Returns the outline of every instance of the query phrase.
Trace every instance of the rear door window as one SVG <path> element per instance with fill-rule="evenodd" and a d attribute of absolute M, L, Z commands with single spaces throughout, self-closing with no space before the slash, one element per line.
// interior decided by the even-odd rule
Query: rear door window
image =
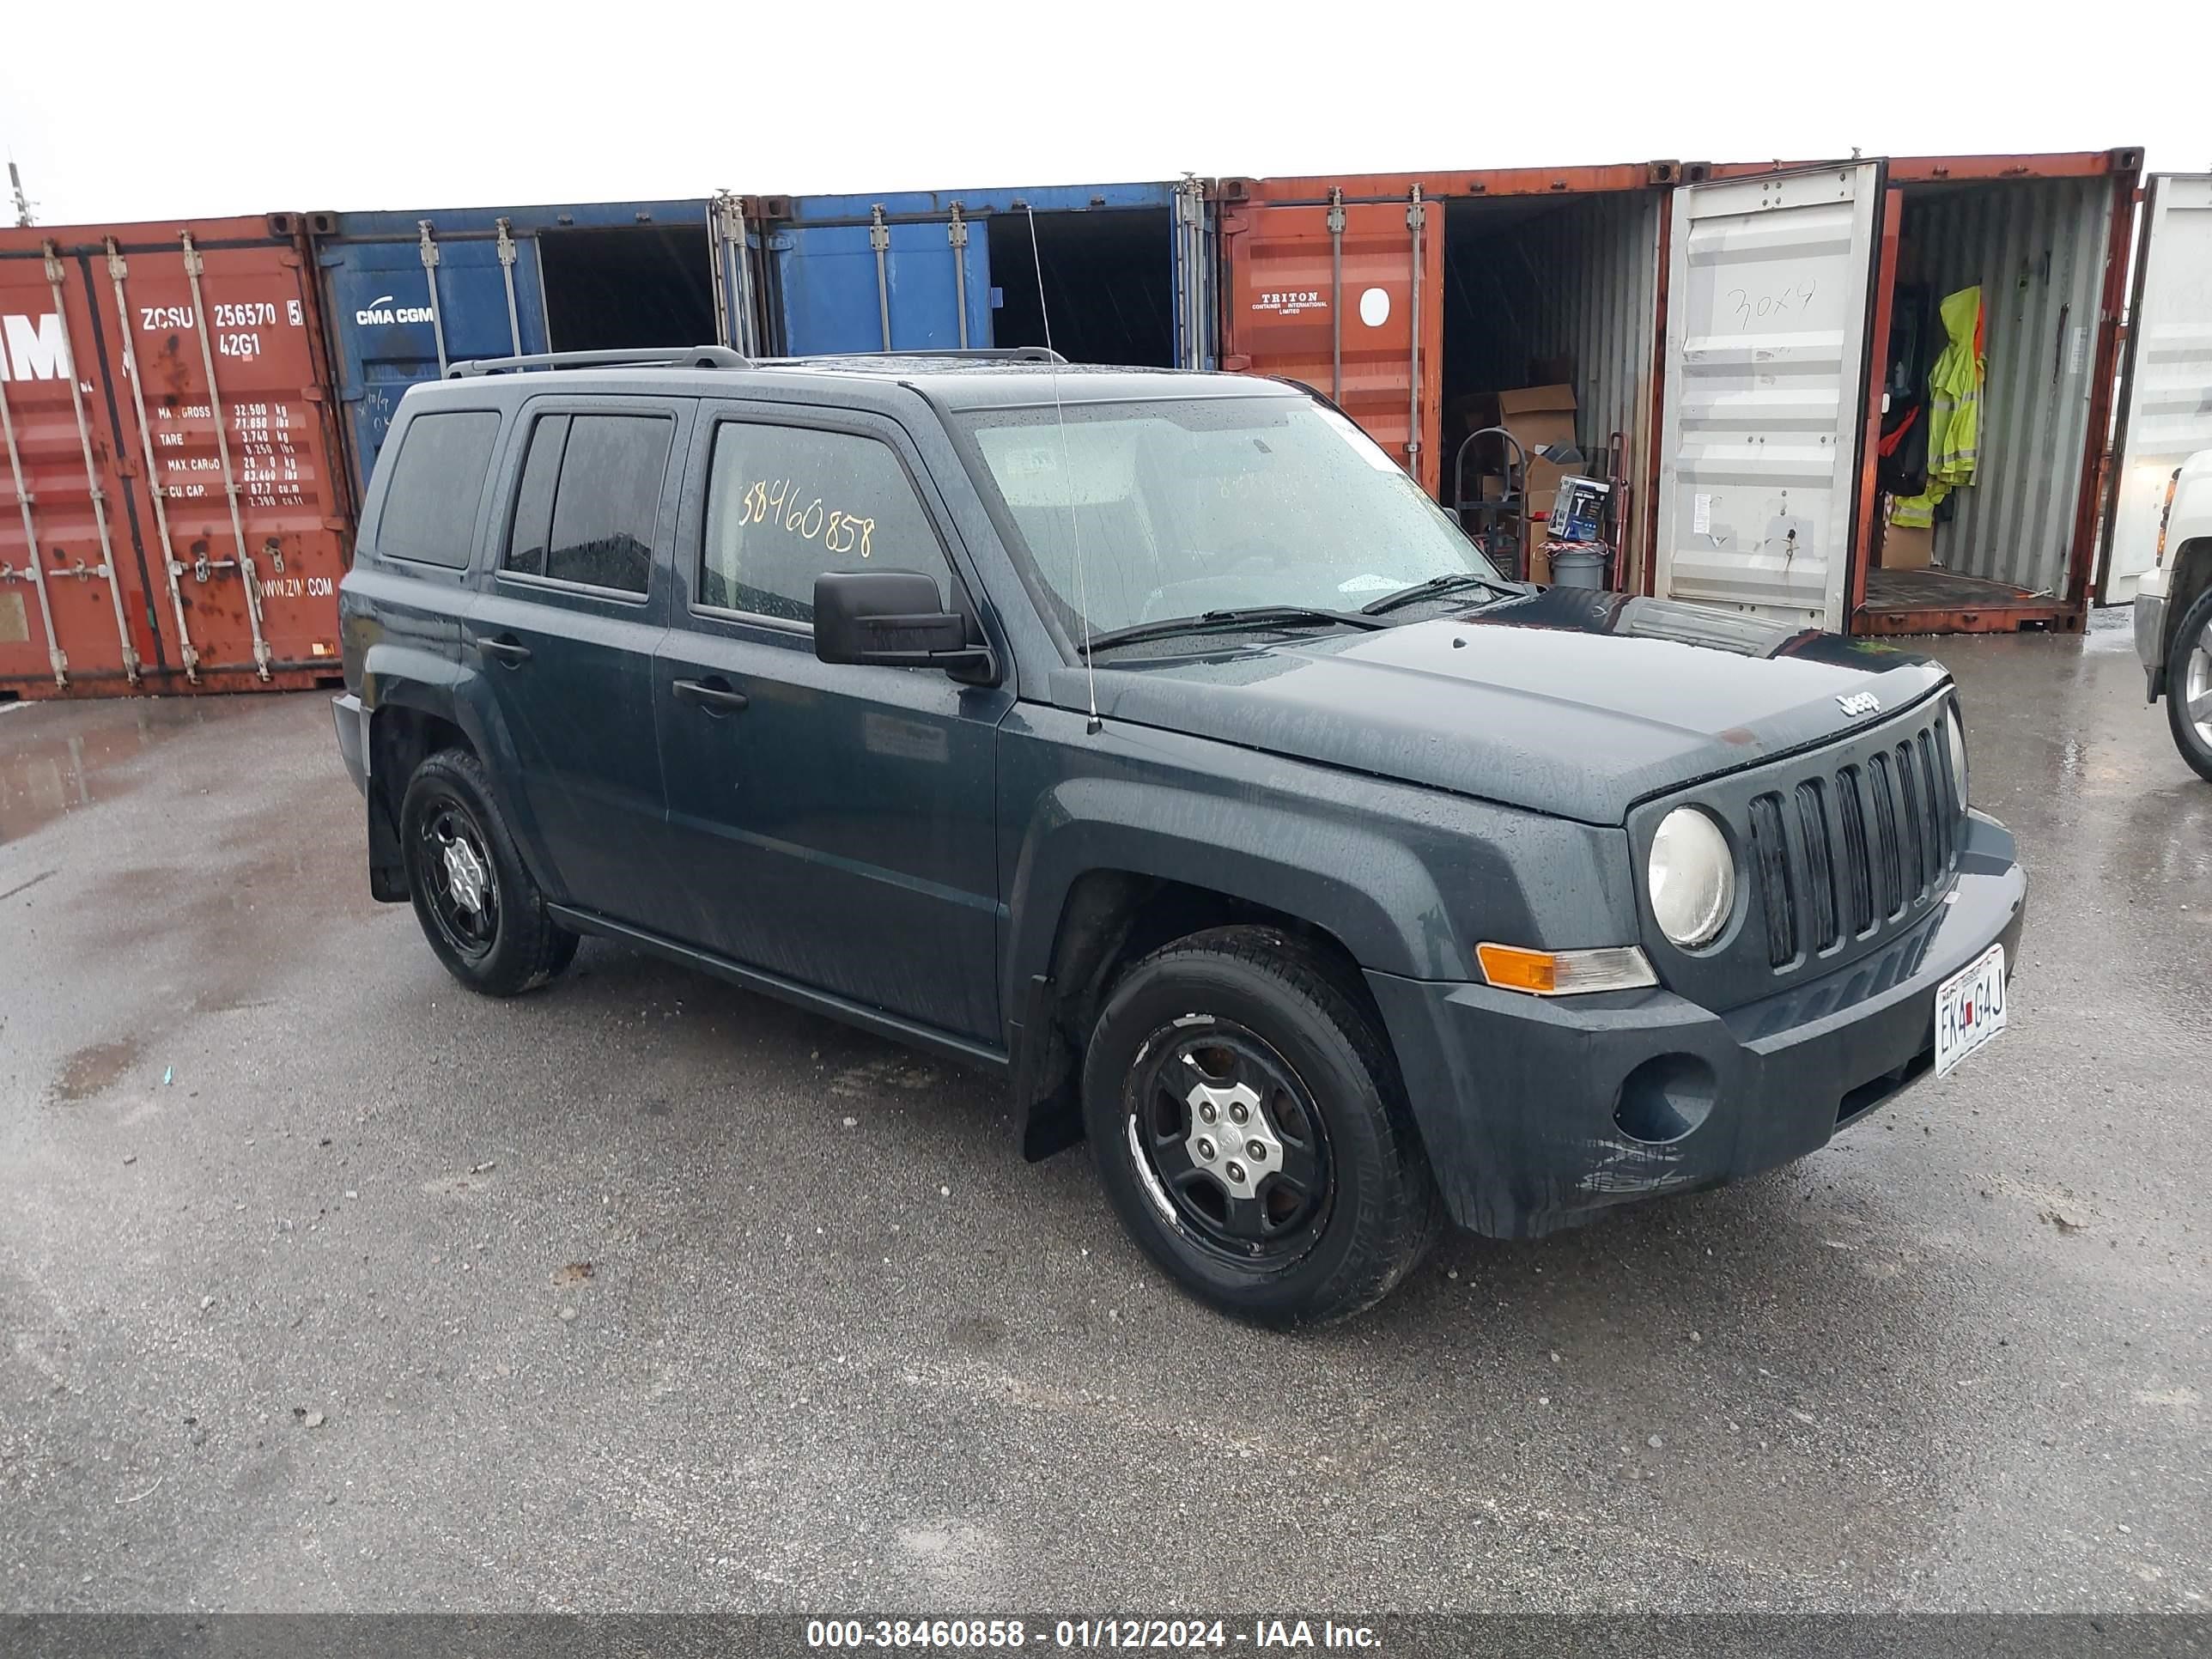
<path fill-rule="evenodd" d="M 889 568 L 926 573 L 950 600 L 951 570 L 932 520 L 896 453 L 878 439 L 853 433 L 728 420 L 715 428 L 702 556 L 695 602 L 702 607 L 748 613 L 811 626 L 814 580 L 825 572 Z"/>
<path fill-rule="evenodd" d="M 643 594 L 647 591 L 663 486 L 675 423 L 668 417 L 581 412 L 542 415 L 532 426 L 503 568 L 514 574 L 620 592 Z"/>
<path fill-rule="evenodd" d="M 383 556 L 458 569 L 469 564 L 479 509 L 501 419 L 497 410 L 433 412 L 415 416 L 406 427 L 386 490 L 377 538 L 377 551 Z"/>

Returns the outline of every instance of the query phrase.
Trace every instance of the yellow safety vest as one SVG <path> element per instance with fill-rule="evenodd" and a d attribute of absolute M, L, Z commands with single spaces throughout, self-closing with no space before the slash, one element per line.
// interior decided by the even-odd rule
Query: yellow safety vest
<path fill-rule="evenodd" d="M 1927 487 L 1921 495 L 1893 501 L 1890 521 L 1901 526 L 1925 527 L 1932 524 L 1933 509 L 1954 488 L 1972 483 L 1978 465 L 1980 403 L 1985 379 L 1985 361 L 1981 352 L 1981 289 L 1976 285 L 1945 296 L 1939 310 L 1949 342 L 1931 370 Z"/>

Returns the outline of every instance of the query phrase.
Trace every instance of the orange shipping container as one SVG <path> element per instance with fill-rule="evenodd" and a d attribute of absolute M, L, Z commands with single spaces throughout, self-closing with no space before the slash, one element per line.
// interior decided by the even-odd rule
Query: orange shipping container
<path fill-rule="evenodd" d="M 292 215 L 179 224 L 0 229 L 0 422 L 6 454 L 0 477 L 0 697 L 298 686 L 337 672 L 335 587 L 349 558 L 352 505 L 337 447 L 323 326 L 308 247 Z"/>

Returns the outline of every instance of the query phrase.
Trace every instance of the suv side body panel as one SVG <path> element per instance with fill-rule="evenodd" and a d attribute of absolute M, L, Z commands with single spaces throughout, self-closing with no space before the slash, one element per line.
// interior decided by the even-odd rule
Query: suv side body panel
<path fill-rule="evenodd" d="M 512 422 L 490 494 L 495 501 L 474 594 L 462 617 L 458 654 L 475 672 L 470 685 L 488 721 L 497 722 L 512 767 L 496 769 L 504 802 L 526 814 L 539 880 L 549 895 L 620 917 L 643 915 L 666 872 L 663 793 L 652 707 L 652 653 L 667 624 L 669 570 L 693 400 L 555 395 L 528 397 Z M 644 414 L 664 418 L 670 427 L 646 593 L 639 595 L 521 574 L 503 567 L 520 506 L 522 475 L 534 431 L 551 418 Z"/>
<path fill-rule="evenodd" d="M 652 668 L 667 794 L 671 867 L 681 872 L 680 894 L 647 926 L 740 963 L 972 1040 L 995 1044 L 1000 1035 L 997 974 L 1000 915 L 993 782 L 998 723 L 1014 703 L 1012 685 L 966 686 L 933 669 L 827 665 L 816 659 L 805 624 L 706 606 L 696 590 L 715 436 L 772 429 L 872 446 L 896 458 L 961 588 L 975 588 L 941 502 L 902 425 L 872 412 L 718 399 L 702 404 L 676 568 L 671 626 Z M 678 696 L 681 684 L 745 698 L 742 708 L 719 708 Z M 901 550 L 886 540 L 875 554 L 885 565 L 929 562 L 938 550 Z M 926 535 L 907 503 L 908 533 Z M 956 607 L 975 611 L 964 592 L 952 596 Z"/>

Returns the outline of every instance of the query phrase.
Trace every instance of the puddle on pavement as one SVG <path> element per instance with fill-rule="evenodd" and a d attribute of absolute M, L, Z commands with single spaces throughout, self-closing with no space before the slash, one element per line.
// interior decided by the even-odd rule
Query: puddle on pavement
<path fill-rule="evenodd" d="M 0 844 L 20 839 L 67 812 L 127 793 L 139 780 L 125 768 L 153 748 L 207 723 L 211 713 L 209 706 L 191 699 L 130 698 L 92 702 L 45 702 L 0 705 Z"/>

